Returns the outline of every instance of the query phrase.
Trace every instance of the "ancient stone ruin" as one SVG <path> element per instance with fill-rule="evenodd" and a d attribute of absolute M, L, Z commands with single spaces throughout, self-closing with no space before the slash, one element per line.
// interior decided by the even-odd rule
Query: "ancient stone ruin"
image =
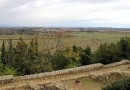
<path fill-rule="evenodd" d="M 78 78 L 85 77 L 89 77 L 97 81 L 99 81 L 105 83 L 112 82 L 119 79 L 125 78 L 129 76 L 130 76 L 130 73 L 125 70 L 126 69 L 130 68 L 126 66 L 124 70 L 116 71 L 111 71 L 103 73 L 99 72 L 101 73 L 94 73 L 91 71 L 96 71 L 98 70 L 105 69 L 117 66 L 128 64 L 129 67 L 130 61 L 128 60 L 122 60 L 122 61 L 106 65 L 100 64 L 102 63 L 88 65 L 74 68 L 67 69 L 50 72 L 48 72 L 37 74 L 29 75 L 14 77 L 12 75 L 2 76 L 0 78 L 0 85 L 2 84 L 6 84 L 18 82 L 24 81 L 22 82 L 27 82 L 27 83 L 20 86 L 8 86 L 4 89 L 1 90 L 68 90 L 67 87 L 66 87 L 61 83 L 58 81 L 66 80 L 70 80 L 74 79 L 76 80 Z M 44 82 L 40 84 L 37 82 L 34 81 L 37 79 L 42 79 Z M 63 77 L 61 76 L 67 76 L 70 75 L 74 75 L 74 76 L 65 78 L 66 79 L 62 79 Z M 50 77 L 50 82 L 45 82 L 46 79 L 49 79 Z M 76 75 L 76 74 L 80 74 L 77 77 L 73 77 Z M 82 76 L 81 77 L 80 73 L 81 73 L 85 74 Z M 52 83 L 51 77 L 52 79 L 52 76 L 54 81 Z M 77 82 L 79 82 L 78 80 Z"/>

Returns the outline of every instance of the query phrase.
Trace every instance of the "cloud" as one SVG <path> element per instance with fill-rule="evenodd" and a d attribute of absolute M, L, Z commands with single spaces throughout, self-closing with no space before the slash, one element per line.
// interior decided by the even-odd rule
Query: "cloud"
<path fill-rule="evenodd" d="M 18 7 L 33 1 L 35 0 L 0 0 L 0 9 L 9 9 Z"/>
<path fill-rule="evenodd" d="M 64 0 L 67 2 L 80 2 L 93 3 L 103 3 L 114 2 L 118 2 L 120 0 Z"/>
<path fill-rule="evenodd" d="M 130 4 L 130 0 L 0 0 L 0 26 L 4 25 L 17 26 L 61 26 L 87 26 L 105 26 L 109 25 L 114 26 L 119 26 L 123 25 L 124 26 L 130 24 L 130 10 L 129 12 L 130 7 L 129 2 Z"/>

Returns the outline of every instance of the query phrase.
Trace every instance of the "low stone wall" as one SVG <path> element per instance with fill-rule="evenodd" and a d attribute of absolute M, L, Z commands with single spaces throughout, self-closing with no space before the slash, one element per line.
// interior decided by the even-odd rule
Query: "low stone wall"
<path fill-rule="evenodd" d="M 109 64 L 103 66 L 106 68 L 117 66 L 125 64 L 130 64 L 130 60 L 122 60 L 122 61 Z"/>
<path fill-rule="evenodd" d="M 0 76 L 0 84 L 5 83 L 9 83 L 13 81 L 14 77 L 11 75 L 7 75 L 3 76 Z"/>
<path fill-rule="evenodd" d="M 61 70 L 50 72 L 41 73 L 37 74 L 28 75 L 15 77 L 11 76 L 10 77 L 8 76 L 2 76 L 2 78 L 0 80 L 0 84 L 8 83 L 22 80 L 30 80 L 40 78 L 46 78 L 54 76 L 58 76 L 71 74 L 81 72 L 86 72 L 94 70 L 99 69 L 103 67 L 103 64 L 97 63 L 98 64 L 93 64 L 79 67 L 67 69 Z"/>
<path fill-rule="evenodd" d="M 11 86 L 4 88 L 1 89 L 0 87 L 0 90 L 69 90 L 68 87 L 67 87 L 61 82 L 57 82 L 55 83 L 51 83 L 43 84 L 39 84 L 29 83 L 28 85 L 28 83 L 24 85 L 18 87 L 14 86 Z"/>
<path fill-rule="evenodd" d="M 117 80 L 123 79 L 124 78 L 128 78 L 129 77 L 129 73 L 128 72 L 116 71 L 110 71 L 112 72 L 104 73 L 100 73 L 96 74 L 98 73 L 93 73 L 89 74 L 89 77 L 97 81 L 99 81 L 103 83 L 111 83 Z"/>
<path fill-rule="evenodd" d="M 81 72 L 87 72 L 103 68 L 108 68 L 120 65 L 126 64 L 130 64 L 130 61 L 126 60 L 122 60 L 122 61 L 106 65 L 104 65 L 100 63 L 88 65 L 74 68 L 67 69 L 61 70 L 50 72 L 41 73 L 37 74 L 28 75 L 15 77 L 8 75 L 10 76 L 4 76 L 0 77 L 0 84 L 3 83 L 7 83 L 16 81 L 25 80 L 30 80 L 40 78 L 47 78 L 53 76 L 57 76 L 64 75 L 73 74 Z"/>
<path fill-rule="evenodd" d="M 86 72 L 94 70 L 99 69 L 103 67 L 103 64 L 97 63 L 99 64 L 95 64 L 84 66 L 73 68 L 61 70 L 51 72 L 47 72 L 38 74 L 28 75 L 16 77 L 13 79 L 17 81 L 18 80 L 27 80 L 28 78 L 28 80 L 32 79 L 41 78 L 45 78 L 53 76 L 61 75 L 70 74 L 81 72 Z"/>

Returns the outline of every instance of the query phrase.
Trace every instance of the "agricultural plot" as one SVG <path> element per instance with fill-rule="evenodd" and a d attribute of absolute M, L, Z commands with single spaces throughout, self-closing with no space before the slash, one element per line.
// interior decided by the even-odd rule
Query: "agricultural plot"
<path fill-rule="evenodd" d="M 38 39 L 39 49 L 41 51 L 48 51 L 53 52 L 57 49 L 55 48 L 60 48 L 64 49 L 70 46 L 74 45 L 84 48 L 88 45 L 91 47 L 92 51 L 95 51 L 101 43 L 106 43 L 104 42 L 111 43 L 115 43 L 119 40 L 120 40 L 121 37 L 126 37 L 124 36 L 130 37 L 130 33 L 122 32 L 108 31 L 110 32 L 77 32 L 73 33 L 71 32 L 66 34 L 66 36 L 64 35 L 63 34 L 60 38 L 54 35 L 50 36 L 52 35 L 41 35 L 43 34 L 35 35 L 0 35 L 0 48 L 4 39 L 6 47 L 8 47 L 8 43 L 9 39 L 12 39 L 13 41 L 12 40 L 14 47 L 21 36 L 22 37 L 24 41 L 28 44 L 30 44 L 31 40 L 36 38 Z"/>

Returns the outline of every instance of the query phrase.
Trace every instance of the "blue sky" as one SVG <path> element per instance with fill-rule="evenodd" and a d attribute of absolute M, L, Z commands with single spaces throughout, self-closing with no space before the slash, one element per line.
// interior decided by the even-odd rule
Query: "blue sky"
<path fill-rule="evenodd" d="M 50 27 L 124 27 L 129 28 L 130 26 L 130 0 L 0 0 L 0 26 L 30 26 Z"/>

